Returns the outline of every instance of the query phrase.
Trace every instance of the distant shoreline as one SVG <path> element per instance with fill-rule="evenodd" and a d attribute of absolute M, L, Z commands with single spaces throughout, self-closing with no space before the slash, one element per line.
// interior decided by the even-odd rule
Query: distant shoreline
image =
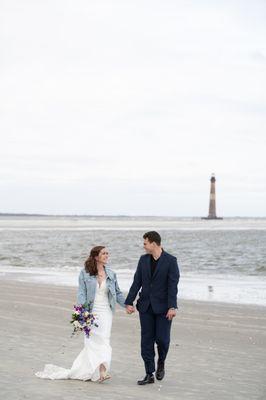
<path fill-rule="evenodd" d="M 167 215 L 169 216 L 161 215 L 127 215 L 121 214 L 123 215 L 115 214 L 53 214 L 31 213 L 0 213 L 0 217 L 59 217 L 92 218 L 151 218 L 149 219 L 156 218 L 165 218 L 188 219 L 202 219 L 202 216 L 179 216 Z M 223 219 L 265 219 L 266 216 L 223 216 Z"/>

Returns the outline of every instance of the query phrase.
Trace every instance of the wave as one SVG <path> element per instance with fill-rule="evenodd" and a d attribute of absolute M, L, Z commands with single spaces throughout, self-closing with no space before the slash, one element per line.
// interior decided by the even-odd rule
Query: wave
<path fill-rule="evenodd" d="M 255 274 L 266 274 L 266 266 L 258 266 L 255 270 Z"/>

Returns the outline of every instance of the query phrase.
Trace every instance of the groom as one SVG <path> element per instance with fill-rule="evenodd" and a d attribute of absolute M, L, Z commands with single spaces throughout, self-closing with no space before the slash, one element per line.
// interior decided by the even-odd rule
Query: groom
<path fill-rule="evenodd" d="M 154 383 L 154 378 L 155 364 L 154 360 L 155 354 L 154 347 L 156 342 L 158 353 L 158 359 L 156 373 L 157 380 L 163 380 L 165 373 L 164 366 L 170 342 L 170 332 L 172 320 L 176 315 L 177 305 L 177 287 L 179 279 L 179 271 L 176 258 L 163 250 L 159 233 L 151 231 L 144 234 L 144 248 L 147 254 L 141 256 L 134 277 L 134 279 L 125 302 L 127 312 L 130 314 L 135 311 L 133 303 L 140 289 L 139 297 L 137 301 L 136 307 L 139 312 L 140 323 L 141 327 L 141 354 L 145 365 L 146 375 L 143 379 L 136 382 L 140 385 Z"/>

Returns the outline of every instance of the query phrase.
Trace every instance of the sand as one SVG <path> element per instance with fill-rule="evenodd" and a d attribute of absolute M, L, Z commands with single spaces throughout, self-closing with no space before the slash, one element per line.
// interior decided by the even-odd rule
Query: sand
<path fill-rule="evenodd" d="M 5 280 L 0 283 L 0 352 L 1 356 L 0 371 L 0 391 L 2 400 L 30 399 L 59 400 L 87 399 L 141 399 L 220 400 L 224 399 L 237 400 L 244 399 L 249 400 L 266 399 L 266 308 L 253 306 L 179 300 L 179 312 L 173 323 L 171 344 L 166 365 L 166 376 L 163 381 L 140 387 L 135 382 L 145 374 L 140 352 L 140 336 L 138 314 L 128 316 L 123 309 L 118 306 L 113 322 L 112 339 L 113 356 L 111 373 L 112 379 L 102 384 L 72 380 L 62 381 L 40 380 L 33 373 L 42 369 L 45 363 L 52 363 L 68 368 L 83 346 L 83 335 L 71 338 L 71 326 L 69 322 L 72 307 L 76 300 L 76 289 L 64 287 L 18 282 Z"/>

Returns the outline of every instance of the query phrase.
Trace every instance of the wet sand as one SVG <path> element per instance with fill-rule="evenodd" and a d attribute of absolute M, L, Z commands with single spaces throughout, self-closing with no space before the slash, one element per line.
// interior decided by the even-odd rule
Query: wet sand
<path fill-rule="evenodd" d="M 44 400 L 103 399 L 152 399 L 235 400 L 266 400 L 266 307 L 251 306 L 179 300 L 179 312 L 173 323 L 171 344 L 166 365 L 166 376 L 163 381 L 140 388 L 135 382 L 145 374 L 140 353 L 140 336 L 138 315 L 127 316 L 123 309 L 118 306 L 113 322 L 112 339 L 113 352 L 111 373 L 112 379 L 102 384 L 72 380 L 62 381 L 40 380 L 33 373 L 42 369 L 45 363 L 52 363 L 68 368 L 83 346 L 83 339 L 82 335 L 70 339 L 72 329 L 69 322 L 73 304 L 76 302 L 76 289 L 63 287 L 11 281 L 0 281 L 0 352 L 1 356 L 0 371 L 0 382 L 1 398 L 5 400 L 28 399 Z"/>

